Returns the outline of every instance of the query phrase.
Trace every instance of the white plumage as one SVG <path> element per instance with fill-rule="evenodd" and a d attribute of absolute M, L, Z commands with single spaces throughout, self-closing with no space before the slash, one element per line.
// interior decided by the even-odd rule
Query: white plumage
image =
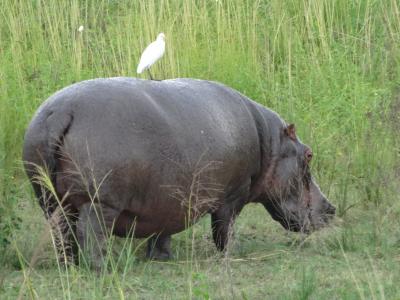
<path fill-rule="evenodd" d="M 160 33 L 157 37 L 157 39 L 146 47 L 141 56 L 141 58 L 137 68 L 137 73 L 140 74 L 145 70 L 150 68 L 154 63 L 162 57 L 165 51 L 165 37 L 164 33 Z M 150 76 L 151 78 L 151 73 Z"/>

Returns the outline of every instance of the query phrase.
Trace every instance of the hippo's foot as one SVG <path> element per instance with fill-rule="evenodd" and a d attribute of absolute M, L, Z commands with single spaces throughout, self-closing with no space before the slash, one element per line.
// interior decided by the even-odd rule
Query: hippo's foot
<path fill-rule="evenodd" d="M 171 247 L 170 249 L 171 236 L 153 236 L 148 240 L 146 256 L 147 258 L 157 260 L 167 260 L 172 258 Z"/>
<path fill-rule="evenodd" d="M 68 245 L 65 241 L 62 245 L 57 247 L 58 261 L 60 265 L 60 266 L 64 267 L 64 268 L 69 266 L 70 265 L 76 265 L 79 263 L 77 246 L 75 245 Z M 61 243 L 62 242 L 54 241 L 57 243 Z M 74 247 L 74 249 L 71 248 Z"/>

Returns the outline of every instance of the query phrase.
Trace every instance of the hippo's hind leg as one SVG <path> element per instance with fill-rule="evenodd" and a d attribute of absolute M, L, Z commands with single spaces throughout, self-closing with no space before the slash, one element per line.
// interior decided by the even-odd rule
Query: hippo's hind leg
<path fill-rule="evenodd" d="M 146 256 L 150 259 L 161 260 L 166 260 L 172 258 L 171 248 L 170 247 L 171 240 L 171 236 L 170 236 L 157 235 L 153 236 L 148 240 Z"/>
<path fill-rule="evenodd" d="M 40 204 L 51 230 L 51 234 L 57 255 L 58 260 L 60 264 L 64 265 L 77 262 L 78 250 L 75 233 L 76 229 L 76 224 L 78 212 L 70 204 L 66 203 L 65 194 L 60 194 L 54 195 L 41 186 L 37 183 L 33 183 L 35 190 L 35 192 L 40 200 Z"/>
<path fill-rule="evenodd" d="M 76 241 L 75 232 L 76 228 L 77 212 L 69 206 L 63 207 L 59 206 L 52 214 L 48 220 L 52 231 L 52 235 L 58 256 L 58 259 L 61 264 L 66 265 L 70 263 L 76 263 L 78 255 L 78 249 Z"/>
<path fill-rule="evenodd" d="M 114 209 L 90 202 L 88 202 L 79 207 L 79 218 L 77 224 L 77 239 L 83 253 L 87 254 L 88 264 L 97 270 L 101 270 L 103 265 L 106 251 L 106 242 L 108 237 L 110 236 L 113 224 L 118 214 Z"/>

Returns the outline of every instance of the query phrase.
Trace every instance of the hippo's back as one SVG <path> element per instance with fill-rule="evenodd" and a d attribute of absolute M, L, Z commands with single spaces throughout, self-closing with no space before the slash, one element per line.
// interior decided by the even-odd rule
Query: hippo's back
<path fill-rule="evenodd" d="M 50 110 L 56 115 L 69 115 L 72 119 L 68 127 L 68 131 L 63 140 L 64 148 L 73 147 L 73 150 L 88 148 L 92 151 L 96 151 L 103 163 L 110 163 L 114 169 L 125 155 L 134 156 L 144 152 L 143 160 L 168 158 L 174 160 L 188 159 L 195 163 L 204 152 L 208 152 L 209 158 L 221 159 L 234 150 L 238 151 L 254 145 L 257 134 L 253 117 L 248 108 L 249 100 L 237 92 L 220 84 L 203 80 L 179 79 L 160 81 L 152 81 L 129 78 L 111 78 L 85 81 L 62 90 L 51 97 L 44 106 L 42 114 L 48 115 Z"/>

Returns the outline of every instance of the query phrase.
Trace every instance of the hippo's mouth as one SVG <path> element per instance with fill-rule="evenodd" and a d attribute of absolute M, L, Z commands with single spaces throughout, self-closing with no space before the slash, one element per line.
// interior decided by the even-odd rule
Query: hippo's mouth
<path fill-rule="evenodd" d="M 312 232 L 312 229 L 311 231 L 310 226 L 302 225 L 298 223 L 294 223 L 290 225 L 288 229 L 289 230 L 293 232 L 300 232 L 306 234 L 308 234 Z"/>
<path fill-rule="evenodd" d="M 297 218 L 290 220 L 285 220 L 281 223 L 285 229 L 294 232 L 299 232 L 307 234 L 320 229 L 327 226 L 333 219 L 335 215 L 334 211 L 332 212 L 330 211 L 317 217 L 312 215 L 311 211 L 309 215 L 304 221 L 301 221 Z"/>
<path fill-rule="evenodd" d="M 286 221 L 282 222 L 281 223 L 285 229 L 290 231 L 295 232 L 309 233 L 310 231 L 310 226 L 305 225 L 310 222 L 306 222 L 302 223 L 297 220 L 284 220 Z"/>
<path fill-rule="evenodd" d="M 335 213 L 327 213 L 325 214 L 321 217 L 323 221 L 324 224 L 322 225 L 324 226 L 328 225 L 333 219 L 335 215 Z"/>
<path fill-rule="evenodd" d="M 328 226 L 333 219 L 335 215 L 335 213 L 332 213 L 328 212 L 319 216 L 311 216 L 311 230 L 314 231 L 321 229 Z"/>

